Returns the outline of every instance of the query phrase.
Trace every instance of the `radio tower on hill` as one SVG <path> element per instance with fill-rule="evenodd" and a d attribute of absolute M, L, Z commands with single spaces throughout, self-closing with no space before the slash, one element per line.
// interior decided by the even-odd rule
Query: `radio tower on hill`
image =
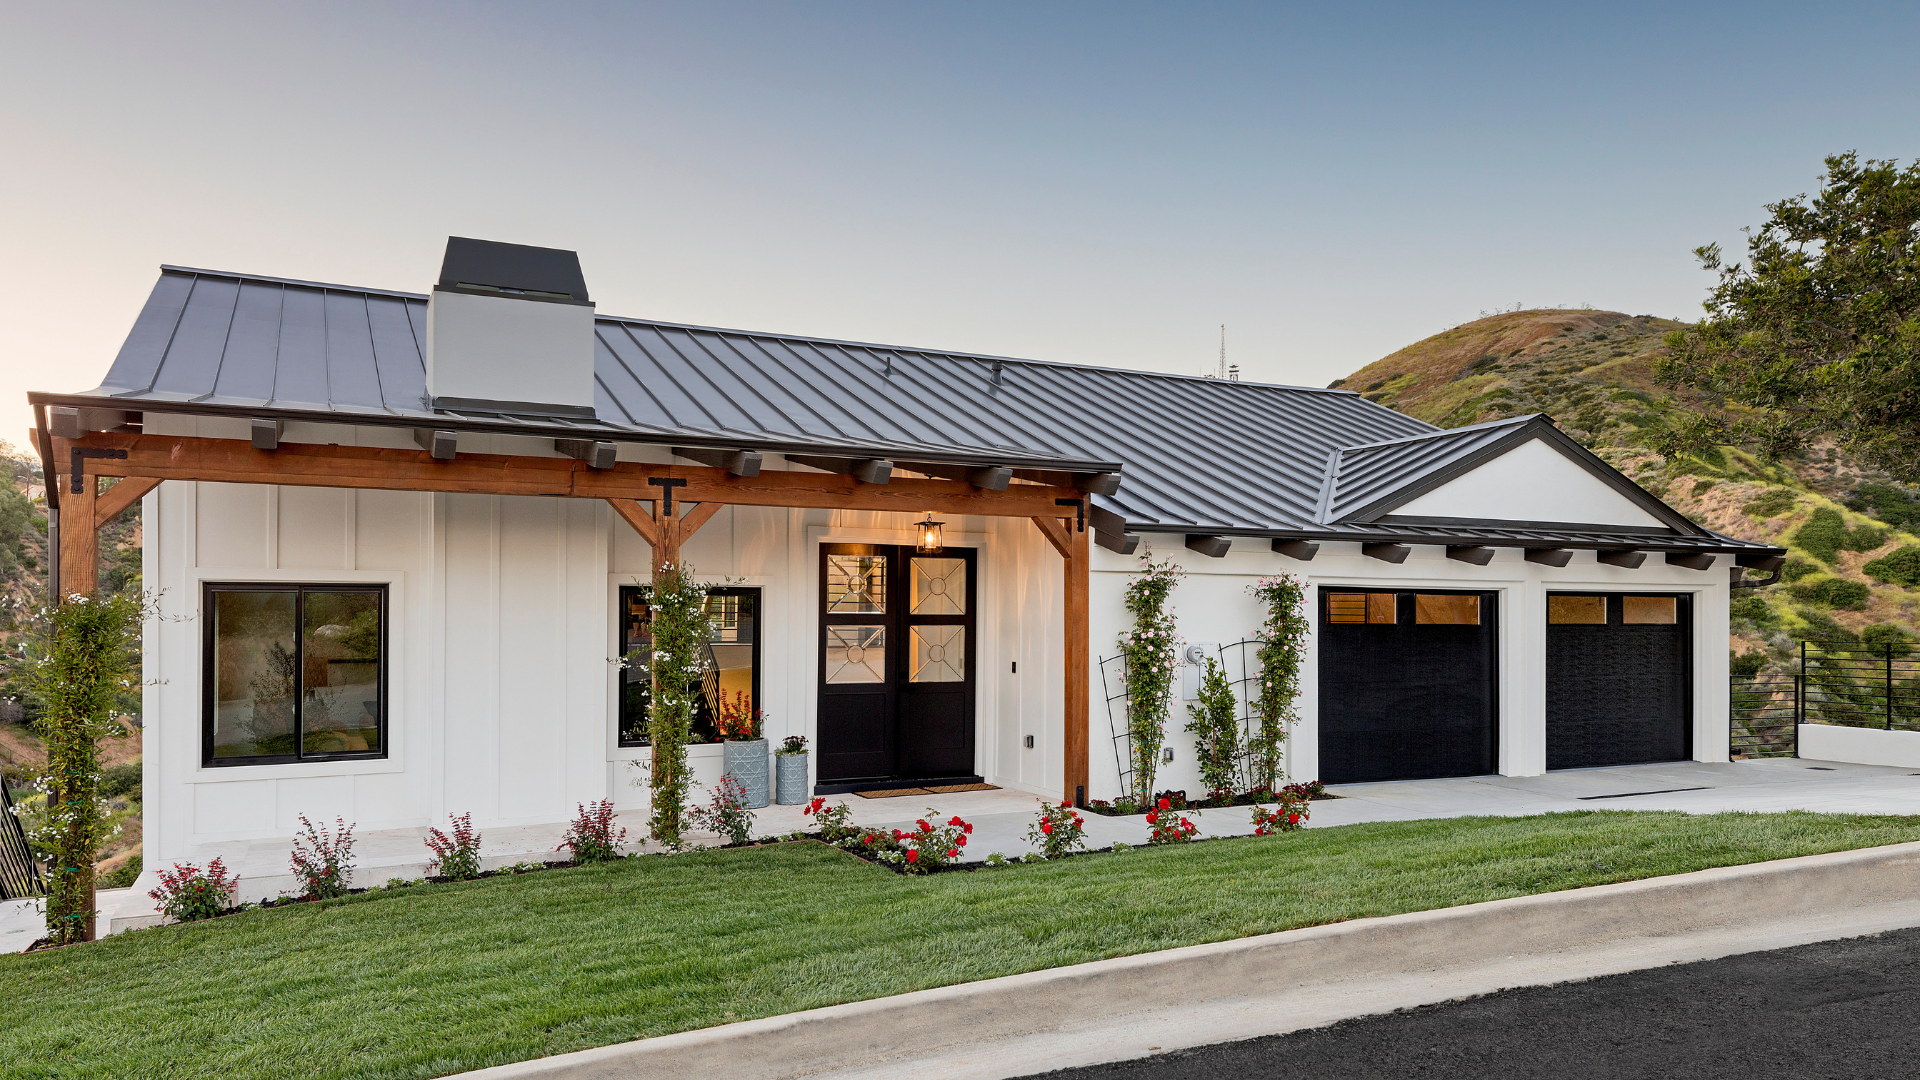
<path fill-rule="evenodd" d="M 1219 354 L 1216 372 L 1209 376 L 1218 379 L 1237 382 L 1239 373 L 1237 365 L 1228 365 L 1226 358 L 1225 327 L 1222 323 L 1220 329 L 1220 341 Z"/>

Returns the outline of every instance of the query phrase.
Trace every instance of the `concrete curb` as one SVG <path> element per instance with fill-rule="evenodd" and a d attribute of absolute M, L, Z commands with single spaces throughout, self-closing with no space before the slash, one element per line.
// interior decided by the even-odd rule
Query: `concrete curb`
<path fill-rule="evenodd" d="M 1452 977 L 1465 968 L 1496 972 L 1491 988 L 1562 980 L 1710 955 L 1724 955 L 1811 940 L 1920 924 L 1920 842 L 1753 864 L 1336 924 L 1069 966 L 703 1029 L 464 1073 L 488 1080 L 611 1080 L 668 1074 L 683 1079 L 778 1080 L 831 1073 L 884 1072 L 989 1077 L 1133 1057 L 1146 1051 L 1282 1032 L 1342 1018 L 1297 1009 L 1302 994 L 1354 1002 L 1358 1015 L 1473 993 L 1486 981 Z M 1256 1021 L 1148 1046 L 1143 1038 L 1112 1037 L 1132 1029 L 1170 1030 L 1164 1019 L 1203 1004 L 1196 1016 L 1256 1016 Z M 1384 981 L 1404 987 L 1384 1008 L 1365 988 Z M 1085 1050 L 1067 1054 L 1030 1052 L 1050 1040 L 1072 1042 Z M 1646 961 L 1600 958 L 1609 948 Z M 912 1032 L 912 1051 L 899 1049 L 901 1032 Z"/>

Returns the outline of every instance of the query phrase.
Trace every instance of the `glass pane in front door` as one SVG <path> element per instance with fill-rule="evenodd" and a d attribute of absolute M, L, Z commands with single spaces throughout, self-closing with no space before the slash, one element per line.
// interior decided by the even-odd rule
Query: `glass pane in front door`
<path fill-rule="evenodd" d="M 967 560 L 956 558 L 914 557 L 911 561 L 911 594 L 909 613 L 916 616 L 937 615 L 961 615 L 966 613 L 967 585 Z"/>
<path fill-rule="evenodd" d="M 956 683 L 965 681 L 965 627 L 960 625 L 912 626 L 909 681 L 916 683 Z"/>
<path fill-rule="evenodd" d="M 886 681 L 886 628 L 882 626 L 847 625 L 826 627 L 825 677 L 828 684 L 882 683 Z"/>
<path fill-rule="evenodd" d="M 827 554 L 825 610 L 830 614 L 861 613 L 884 613 L 887 609 L 887 556 L 860 554 Z"/>

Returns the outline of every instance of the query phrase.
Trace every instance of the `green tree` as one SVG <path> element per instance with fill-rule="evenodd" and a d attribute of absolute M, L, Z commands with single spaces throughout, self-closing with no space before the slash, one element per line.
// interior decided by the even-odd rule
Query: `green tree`
<path fill-rule="evenodd" d="M 1668 455 L 1725 443 L 1755 444 L 1772 456 L 1796 453 L 1819 439 L 1831 438 L 1860 460 L 1884 469 L 1904 483 L 1920 482 L 1920 161 L 1901 170 L 1893 160 L 1861 162 L 1851 153 L 1827 158 L 1821 191 L 1766 205 L 1771 217 L 1758 231 L 1748 230 L 1748 264 L 1724 265 L 1718 244 L 1695 250 L 1704 267 L 1718 274 L 1702 322 L 1667 335 L 1670 353 L 1656 368 L 1664 385 L 1701 391 L 1707 402 L 1683 414 L 1655 446 Z"/>

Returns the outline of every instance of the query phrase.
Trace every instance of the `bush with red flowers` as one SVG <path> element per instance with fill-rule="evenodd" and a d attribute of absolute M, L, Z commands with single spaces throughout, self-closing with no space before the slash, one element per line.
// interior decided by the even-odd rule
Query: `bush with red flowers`
<path fill-rule="evenodd" d="M 855 835 L 856 831 L 851 824 L 851 809 L 845 802 L 828 806 L 824 797 L 815 797 L 807 805 L 802 814 L 812 818 L 824 842 L 835 843 Z"/>
<path fill-rule="evenodd" d="M 593 863 L 610 861 L 620 857 L 616 846 L 626 840 L 627 831 L 624 827 L 616 829 L 613 822 L 614 808 L 611 800 L 602 800 L 589 804 L 578 804 L 577 815 L 557 849 L 570 848 L 574 860 L 579 863 Z"/>
<path fill-rule="evenodd" d="M 1085 848 L 1083 817 L 1071 806 L 1065 804 L 1057 805 L 1042 802 L 1038 820 L 1028 828 L 1027 840 L 1038 848 L 1040 854 L 1049 860 Z"/>
<path fill-rule="evenodd" d="M 974 826 L 955 815 L 943 824 L 934 824 L 927 820 L 937 813 L 930 807 L 927 811 L 928 817 L 917 820 L 913 831 L 894 830 L 893 839 L 901 846 L 903 862 L 899 868 L 909 873 L 927 873 L 957 861 L 960 857 Z"/>
<path fill-rule="evenodd" d="M 480 851 L 481 833 L 471 826 L 471 812 L 457 816 L 449 815 L 453 831 L 451 836 L 434 827 L 430 827 L 425 842 L 434 855 L 428 864 L 429 876 L 441 876 L 453 881 L 471 880 L 480 876 Z"/>
<path fill-rule="evenodd" d="M 352 873 L 353 826 L 337 816 L 335 830 L 331 833 L 314 825 L 303 814 L 298 817 L 303 830 L 295 835 L 290 860 L 294 875 L 302 884 L 302 897 L 308 899 L 329 899 L 346 895 L 351 887 Z"/>
<path fill-rule="evenodd" d="M 1285 793 L 1290 793 L 1298 797 L 1303 801 L 1338 797 L 1327 794 L 1323 781 L 1314 780 L 1286 785 L 1280 790 Z"/>
<path fill-rule="evenodd" d="M 1189 842 L 1198 834 L 1198 827 L 1189 818 L 1175 810 L 1170 799 L 1162 796 L 1154 810 L 1148 812 L 1144 818 L 1150 829 L 1148 844 L 1158 845 Z"/>
<path fill-rule="evenodd" d="M 1296 785 L 1290 785 L 1278 794 L 1279 804 L 1273 807 L 1258 805 L 1254 807 L 1252 818 L 1255 836 L 1268 836 L 1279 832 L 1294 831 L 1300 829 L 1309 816 L 1308 799 L 1290 789 Z"/>
<path fill-rule="evenodd" d="M 149 897 L 157 902 L 160 913 L 175 922 L 186 922 L 212 918 L 233 906 L 233 891 L 237 885 L 238 876 L 229 875 L 220 858 L 214 858 L 203 870 L 190 863 L 175 863 L 171 870 L 160 871 L 160 886 L 148 892 Z"/>

